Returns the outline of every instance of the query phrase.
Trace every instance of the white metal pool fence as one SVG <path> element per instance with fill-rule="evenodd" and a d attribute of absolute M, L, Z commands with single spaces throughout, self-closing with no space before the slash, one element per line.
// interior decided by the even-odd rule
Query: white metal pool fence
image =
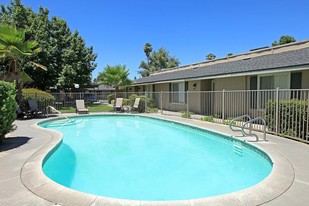
<path fill-rule="evenodd" d="M 211 91 L 198 91 L 176 92 L 163 91 L 157 92 L 121 92 L 117 93 L 117 97 L 121 97 L 126 99 L 136 95 L 147 97 L 148 101 L 141 101 L 140 106 L 145 107 L 145 111 L 152 112 L 159 112 L 164 115 L 172 115 L 191 114 L 191 118 L 200 118 L 204 117 L 204 120 L 219 123 L 227 124 L 233 119 L 244 114 L 248 115 L 252 118 L 261 117 L 266 120 L 267 128 L 267 132 L 292 138 L 309 143 L 309 135 L 308 131 L 309 125 L 309 90 L 278 89 L 272 90 L 233 90 Z M 82 92 L 74 93 L 70 92 L 54 93 L 55 101 L 41 103 L 41 108 L 45 107 L 49 105 L 53 106 L 57 109 L 61 109 L 65 107 L 75 107 L 75 99 L 84 99 L 86 105 L 97 104 L 110 104 L 114 97 L 115 93 L 95 91 L 93 92 Z M 256 122 L 253 126 L 254 130 L 262 130 L 262 122 Z M 236 126 L 241 126 L 246 120 L 236 121 Z M 150 108 L 158 108 L 158 110 Z"/>

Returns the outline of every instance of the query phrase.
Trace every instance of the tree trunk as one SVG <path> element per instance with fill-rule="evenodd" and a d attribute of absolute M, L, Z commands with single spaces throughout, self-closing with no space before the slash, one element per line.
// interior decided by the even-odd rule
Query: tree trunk
<path fill-rule="evenodd" d="M 9 68 L 7 74 L 2 75 L 1 78 L 2 79 L 5 81 L 10 82 L 14 82 L 15 80 L 15 83 L 17 91 L 16 96 L 15 98 L 17 103 L 22 110 L 27 109 L 27 105 L 21 100 L 23 100 L 22 95 L 23 82 L 22 81 L 20 78 L 20 69 L 17 67 L 19 66 L 17 62 L 16 61 L 12 61 L 9 65 Z"/>
<path fill-rule="evenodd" d="M 116 86 L 115 91 L 114 97 L 115 99 L 115 105 L 116 103 L 117 95 L 119 90 L 118 89 Z"/>

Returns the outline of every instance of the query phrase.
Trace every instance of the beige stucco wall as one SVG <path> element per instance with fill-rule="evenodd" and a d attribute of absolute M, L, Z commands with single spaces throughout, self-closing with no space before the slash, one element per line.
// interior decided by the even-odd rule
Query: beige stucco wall
<path fill-rule="evenodd" d="M 216 79 L 214 80 L 215 84 L 215 91 L 220 91 L 224 89 L 227 90 L 246 90 L 246 78 L 244 75 L 243 77 L 239 77 L 223 78 Z"/>
<path fill-rule="evenodd" d="M 309 70 L 304 70 L 306 71 L 302 71 L 302 89 L 309 89 Z"/>
<path fill-rule="evenodd" d="M 195 113 L 200 114 L 206 114 L 210 113 L 211 109 L 210 110 L 211 98 L 212 96 L 209 91 L 211 91 L 211 81 L 213 80 L 197 80 L 195 81 L 190 81 L 188 82 L 189 96 L 189 110 Z M 196 84 L 196 88 L 194 90 L 193 85 Z M 199 91 L 197 92 L 194 91 Z"/>
<path fill-rule="evenodd" d="M 244 75 L 243 77 L 237 77 L 225 78 L 215 79 L 215 91 L 219 91 L 226 90 L 224 93 L 224 108 L 225 118 L 238 116 L 243 115 L 243 111 L 248 109 L 248 104 L 242 100 L 247 99 L 246 94 L 242 94 L 238 92 L 230 92 L 227 90 L 245 90 L 248 88 L 247 85 L 247 79 Z M 214 97 L 214 112 L 218 114 L 222 114 L 222 93 L 215 93 L 213 99 Z M 231 102 L 235 102 L 232 105 Z M 234 111 L 232 112 L 226 112 L 228 111 Z"/>
<path fill-rule="evenodd" d="M 155 92 L 165 91 L 169 91 L 169 83 L 164 83 L 162 84 L 156 84 L 155 87 Z"/>
<path fill-rule="evenodd" d="M 153 97 L 156 103 L 158 108 L 161 109 L 161 107 L 164 109 L 170 109 L 167 107 L 169 103 L 169 98 L 168 93 L 163 93 L 169 91 L 169 83 L 163 83 L 161 84 L 155 84 L 155 95 Z M 162 95 L 163 100 L 161 102 L 161 91 L 163 92 Z M 162 106 L 161 105 L 162 103 Z"/>
<path fill-rule="evenodd" d="M 189 81 L 188 84 L 188 88 L 189 92 L 188 95 L 189 111 L 196 113 L 200 113 L 201 109 L 201 96 L 200 92 L 194 92 L 197 91 L 201 91 L 202 89 L 201 90 L 202 85 L 201 84 L 201 80 L 198 80 L 194 81 Z M 195 89 L 194 87 L 193 85 L 195 85 Z"/>

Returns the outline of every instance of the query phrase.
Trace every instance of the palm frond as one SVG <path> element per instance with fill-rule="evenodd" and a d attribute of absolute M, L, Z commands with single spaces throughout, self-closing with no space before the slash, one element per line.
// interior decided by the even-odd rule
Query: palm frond
<path fill-rule="evenodd" d="M 27 41 L 27 43 L 26 41 L 24 45 L 25 49 L 26 50 L 31 50 L 35 48 L 39 45 L 37 41 Z"/>
<path fill-rule="evenodd" d="M 30 63 L 43 70 L 46 71 L 48 70 L 46 66 L 43 65 L 32 61 L 30 61 Z"/>
<path fill-rule="evenodd" d="M 43 50 L 41 49 L 43 48 L 39 47 L 33 50 L 32 51 L 33 54 L 39 53 Z"/>
<path fill-rule="evenodd" d="M 8 49 L 7 55 L 10 56 L 14 56 L 12 57 L 17 56 L 17 57 L 24 56 L 31 56 L 31 54 L 26 52 L 24 52 L 17 47 L 12 45 L 13 46 L 9 46 Z"/>
<path fill-rule="evenodd" d="M 26 72 L 22 71 L 21 71 L 20 75 L 20 79 L 25 83 L 32 83 L 34 81 Z"/>
<path fill-rule="evenodd" d="M 25 31 L 23 30 L 18 30 L 15 28 L 8 25 L 0 25 L 0 44 L 5 45 L 5 46 L 12 45 L 19 46 L 21 41 L 22 42 L 25 41 Z"/>

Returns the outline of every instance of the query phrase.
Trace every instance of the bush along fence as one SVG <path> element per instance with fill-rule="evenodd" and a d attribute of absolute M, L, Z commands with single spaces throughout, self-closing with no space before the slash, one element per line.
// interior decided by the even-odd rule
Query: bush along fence
<path fill-rule="evenodd" d="M 283 100 L 278 103 L 272 101 L 268 101 L 265 111 L 265 117 L 266 123 L 270 132 L 284 136 L 292 137 L 296 137 L 303 140 L 308 141 L 308 100 L 302 100 L 293 99 L 289 100 Z M 277 112 L 277 114 L 274 113 Z"/>
<path fill-rule="evenodd" d="M 175 92 L 164 91 L 152 92 L 118 92 L 116 97 L 124 99 L 123 106 L 133 106 L 136 96 L 141 98 L 138 112 L 159 112 L 164 115 L 175 115 L 182 116 L 186 118 L 198 118 L 207 121 L 225 124 L 229 124 L 232 119 L 244 115 L 248 115 L 252 118 L 261 117 L 266 121 L 267 132 L 282 136 L 293 138 L 305 142 L 309 143 L 309 135 L 308 131 L 309 127 L 309 90 L 300 90 L 277 89 L 273 90 L 232 90 L 210 91 L 197 91 Z M 84 99 L 87 106 L 95 104 L 105 104 L 111 106 L 114 104 L 115 94 L 110 92 L 91 91 L 93 92 L 70 92 L 52 93 L 52 97 L 43 95 L 39 102 L 40 108 L 44 109 L 48 105 L 54 106 L 58 110 L 65 108 L 75 107 L 75 100 L 80 99 Z M 253 129 L 263 131 L 262 121 L 258 121 L 253 124 Z M 241 126 L 248 120 L 245 119 L 234 122 L 236 126 Z M 26 95 L 33 97 L 33 95 L 28 94 Z"/>

